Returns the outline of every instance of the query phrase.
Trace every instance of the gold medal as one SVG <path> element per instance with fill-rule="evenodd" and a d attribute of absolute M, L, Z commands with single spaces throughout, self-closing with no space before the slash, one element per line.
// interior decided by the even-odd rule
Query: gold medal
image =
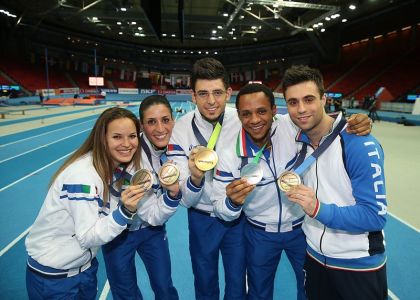
<path fill-rule="evenodd" d="M 278 177 L 277 183 L 279 187 L 282 191 L 287 192 L 292 189 L 292 188 L 301 184 L 301 180 L 300 176 L 296 173 L 291 171 L 287 171 L 283 173 L 282 173 L 279 178 Z"/>
<path fill-rule="evenodd" d="M 202 171 L 207 171 L 213 169 L 216 165 L 218 161 L 218 157 L 217 153 L 213 150 L 204 147 L 200 147 L 199 151 L 195 154 L 194 162 L 197 168 Z"/>
<path fill-rule="evenodd" d="M 148 170 L 144 169 L 139 169 L 141 170 L 136 171 L 131 178 L 130 183 L 130 185 L 143 185 L 143 186 L 146 191 L 150 189 L 152 187 L 153 181 L 153 177 L 152 173 Z"/>
<path fill-rule="evenodd" d="M 158 176 L 161 183 L 165 185 L 171 185 L 175 183 L 178 179 L 180 174 L 179 168 L 175 164 L 170 162 L 167 162 L 163 164 L 159 170 Z"/>

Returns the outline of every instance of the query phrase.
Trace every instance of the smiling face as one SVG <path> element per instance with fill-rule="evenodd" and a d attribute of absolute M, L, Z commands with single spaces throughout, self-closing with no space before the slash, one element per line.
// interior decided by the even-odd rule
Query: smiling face
<path fill-rule="evenodd" d="M 231 88 L 226 88 L 222 80 L 222 79 L 207 80 L 205 79 L 198 79 L 195 84 L 195 91 L 192 96 L 192 100 L 197 106 L 199 111 L 203 117 L 205 119 L 212 124 L 216 123 L 219 117 L 225 110 L 226 103 L 230 98 L 232 92 Z"/>
<path fill-rule="evenodd" d="M 324 94 L 321 98 L 320 92 L 314 81 L 305 81 L 288 87 L 284 94 L 289 114 L 293 122 L 306 133 L 310 135 L 313 132 L 317 132 L 325 114 L 324 107 L 326 99 Z"/>
<path fill-rule="evenodd" d="M 276 113 L 276 106 L 271 106 L 270 99 L 262 92 L 258 92 L 254 93 L 241 95 L 238 104 L 238 115 L 244 129 L 250 136 L 254 143 L 260 147 L 264 145 L 267 142 L 273 120 Z"/>
<path fill-rule="evenodd" d="M 137 132 L 136 127 L 132 120 L 128 118 L 121 118 L 113 120 L 109 123 L 107 127 L 106 138 L 107 147 L 115 167 L 116 166 L 122 163 L 128 163 L 130 162 L 138 147 L 138 136 Z"/>
<path fill-rule="evenodd" d="M 148 139 L 157 149 L 161 149 L 165 148 L 168 144 L 171 136 L 174 125 L 175 124 L 170 111 L 168 107 L 163 104 L 156 104 L 150 106 L 143 112 L 143 116 L 141 120 L 141 125 L 145 135 Z"/>

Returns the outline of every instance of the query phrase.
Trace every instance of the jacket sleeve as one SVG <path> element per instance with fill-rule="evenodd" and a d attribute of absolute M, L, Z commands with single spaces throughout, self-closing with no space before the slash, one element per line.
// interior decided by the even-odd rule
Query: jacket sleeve
<path fill-rule="evenodd" d="M 237 219 L 240 215 L 242 211 L 242 206 L 237 206 L 227 197 L 226 192 L 226 188 L 228 184 L 235 180 L 234 173 L 235 171 L 233 167 L 232 167 L 237 158 L 230 156 L 233 153 L 223 152 L 219 154 L 219 161 L 215 171 L 213 185 L 213 195 L 211 198 L 212 203 L 214 208 L 214 212 L 217 217 L 226 221 L 231 221 Z"/>
<path fill-rule="evenodd" d="M 60 200 L 64 202 L 64 207 L 73 218 L 75 226 L 75 236 L 83 249 L 87 249 L 100 246 L 110 241 L 122 232 L 127 226 L 129 219 L 122 212 L 119 208 L 116 209 L 109 214 L 103 217 L 99 214 L 103 205 L 103 188 L 102 183 L 97 180 L 93 174 L 85 174 L 83 177 L 78 174 L 69 174 L 65 177 L 64 182 L 61 186 L 60 196 Z"/>
<path fill-rule="evenodd" d="M 175 126 L 175 127 L 168 146 L 167 155 L 168 159 L 172 160 L 179 167 L 180 171 L 180 175 L 179 182 L 181 191 L 183 196 L 181 200 L 181 204 L 187 208 L 196 205 L 199 201 L 203 192 L 203 188 L 204 180 L 201 185 L 197 187 L 192 184 L 190 178 L 190 173 L 188 165 L 188 156 L 190 152 L 189 146 L 189 139 L 186 133 L 182 132 L 182 126 Z"/>
<path fill-rule="evenodd" d="M 182 192 L 179 193 L 176 198 L 170 197 L 166 191 L 158 196 L 153 190 L 150 190 L 140 202 L 139 201 L 138 207 L 137 214 L 140 218 L 142 220 L 153 226 L 157 226 L 165 224 L 171 216 L 175 214 L 182 196 Z"/>
<path fill-rule="evenodd" d="M 371 135 L 362 137 L 344 135 L 343 156 L 347 172 L 351 182 L 352 191 L 355 201 L 355 205 L 340 207 L 334 204 L 328 204 L 320 203 L 319 208 L 316 214 L 315 218 L 329 227 L 334 229 L 338 229 L 356 233 L 363 232 L 378 231 L 383 229 L 386 221 L 387 208 L 384 169 L 384 154 L 381 145 Z"/>

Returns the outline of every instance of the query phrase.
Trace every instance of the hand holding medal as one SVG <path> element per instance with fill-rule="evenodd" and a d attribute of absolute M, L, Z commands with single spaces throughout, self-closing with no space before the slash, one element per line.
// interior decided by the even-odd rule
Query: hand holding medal
<path fill-rule="evenodd" d="M 243 205 L 245 201 L 248 194 L 252 192 L 256 185 L 254 184 L 249 184 L 246 179 L 241 178 L 243 179 L 236 180 L 232 182 L 228 185 L 226 187 L 226 194 L 229 199 L 236 205 Z"/>
<path fill-rule="evenodd" d="M 242 168 L 240 172 L 241 178 L 246 180 L 249 184 L 254 185 L 258 184 L 262 179 L 263 177 L 263 171 L 259 163 L 260 158 L 266 146 L 266 144 L 264 144 L 262 148 L 258 151 L 252 162 L 249 163 Z"/>
<path fill-rule="evenodd" d="M 214 128 L 206 147 L 198 147 L 198 151 L 195 153 L 194 162 L 197 168 L 202 171 L 207 171 L 213 169 L 216 165 L 218 161 L 218 156 L 214 149 L 222 128 L 223 114 L 222 114 Z M 195 122 L 192 122 L 193 128 L 196 136 L 200 136 L 199 140 L 203 140 L 203 141 L 200 141 L 201 145 L 204 140 L 204 138 L 199 133 L 198 129 L 195 124 Z"/>
<path fill-rule="evenodd" d="M 152 187 L 153 183 L 153 177 L 152 173 L 148 170 L 144 169 L 139 169 L 141 170 L 136 171 L 131 178 L 130 183 L 131 186 L 136 185 L 140 185 L 145 189 L 143 190 L 147 191 Z"/>

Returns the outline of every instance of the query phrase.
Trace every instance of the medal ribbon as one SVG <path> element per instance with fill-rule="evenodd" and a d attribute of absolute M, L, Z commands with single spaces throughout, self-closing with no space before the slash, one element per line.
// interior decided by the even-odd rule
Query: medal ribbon
<path fill-rule="evenodd" d="M 212 150 L 214 149 L 219 136 L 222 128 L 224 113 L 222 113 L 218 120 L 217 124 L 215 126 L 208 142 L 205 139 L 202 135 L 197 126 L 195 122 L 195 115 L 192 121 L 192 126 L 194 134 L 201 146 L 205 146 L 206 144 L 206 148 Z"/>
<path fill-rule="evenodd" d="M 311 164 L 315 162 L 318 157 L 329 147 L 344 127 L 346 124 L 345 118 L 342 118 L 332 132 L 316 150 L 308 157 L 304 159 L 306 155 L 307 149 L 307 144 L 305 144 L 300 152 L 295 164 L 292 168 L 297 175 L 302 175 L 305 171 Z"/>
<path fill-rule="evenodd" d="M 247 157 L 248 155 L 246 144 L 246 132 L 243 127 L 237 137 L 236 151 L 237 155 L 241 157 Z M 265 143 L 263 147 L 257 154 L 261 151 L 261 153 L 259 155 L 260 158 L 262 152 L 263 151 L 267 144 L 271 139 L 271 138 L 275 133 L 277 129 L 278 128 L 275 128 L 270 135 L 269 140 L 269 141 Z M 258 159 L 257 163 L 259 161 Z"/>
<path fill-rule="evenodd" d="M 144 135 L 142 134 L 140 138 L 141 144 L 141 146 L 144 151 L 145 152 L 149 162 L 154 172 L 156 173 L 156 172 L 153 165 L 151 151 L 147 144 L 146 140 L 144 139 Z M 168 160 L 166 155 L 165 150 L 160 157 L 160 159 L 161 165 L 167 161 Z"/>

